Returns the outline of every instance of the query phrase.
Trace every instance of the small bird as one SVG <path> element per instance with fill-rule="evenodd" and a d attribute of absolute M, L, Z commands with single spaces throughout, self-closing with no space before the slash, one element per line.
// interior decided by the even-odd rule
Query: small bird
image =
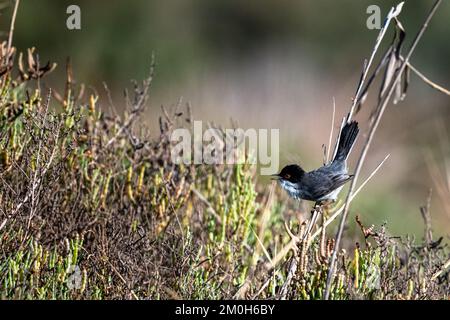
<path fill-rule="evenodd" d="M 272 175 L 279 181 L 282 188 L 286 190 L 290 196 L 296 199 L 301 199 L 319 202 L 334 201 L 345 183 L 350 180 L 353 176 L 348 174 L 346 161 L 353 146 L 359 132 L 357 121 L 352 121 L 344 126 L 341 132 L 337 149 L 336 154 L 332 162 L 317 169 L 306 173 L 299 165 L 293 164 L 285 166 L 279 174 Z"/>
<path fill-rule="evenodd" d="M 310 172 L 305 172 L 299 165 L 293 164 L 285 166 L 279 174 L 272 175 L 278 180 L 281 187 L 293 198 L 314 201 L 318 204 L 335 201 L 344 184 L 353 178 L 353 175 L 349 175 L 347 169 L 347 160 L 359 132 L 358 124 L 355 120 L 345 124 L 341 131 L 337 148 L 334 158 L 330 163 Z M 313 216 L 311 222 L 318 218 Z M 309 225 L 308 230 L 313 227 Z"/>

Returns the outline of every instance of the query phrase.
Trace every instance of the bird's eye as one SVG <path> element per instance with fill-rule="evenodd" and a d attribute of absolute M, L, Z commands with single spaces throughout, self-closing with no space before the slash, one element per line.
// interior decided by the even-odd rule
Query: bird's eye
<path fill-rule="evenodd" d="M 284 178 L 287 179 L 288 179 L 292 176 L 289 174 L 285 174 Z"/>

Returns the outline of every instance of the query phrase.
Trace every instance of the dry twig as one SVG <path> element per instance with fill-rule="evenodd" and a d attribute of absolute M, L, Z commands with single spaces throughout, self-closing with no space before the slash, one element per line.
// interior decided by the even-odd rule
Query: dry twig
<path fill-rule="evenodd" d="M 381 118 L 394 91 L 399 80 L 400 80 L 410 58 L 433 16 L 442 0 L 437 0 L 426 17 L 425 21 L 416 36 L 408 51 L 408 53 L 401 65 L 395 73 L 395 77 L 388 87 L 387 93 L 378 103 L 376 115 L 369 132 L 359 158 L 346 200 L 338 231 L 336 237 L 336 243 L 330 263 L 327 279 L 327 283 L 324 295 L 324 299 L 329 299 L 331 285 L 334 274 L 335 265 L 338 251 L 347 216 L 352 195 L 357 182 L 358 177 L 377 128 L 380 122 Z M 355 102 L 351 109 L 347 120 L 349 121 L 353 113 Z M 357 93 L 355 100 L 359 99 L 358 94 Z"/>

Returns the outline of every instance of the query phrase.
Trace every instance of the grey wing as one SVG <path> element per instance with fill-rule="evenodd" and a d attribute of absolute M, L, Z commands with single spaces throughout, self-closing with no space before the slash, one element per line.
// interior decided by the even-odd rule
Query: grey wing
<path fill-rule="evenodd" d="M 309 184 L 310 188 L 309 192 L 313 199 L 319 199 L 327 195 L 340 187 L 353 178 L 353 175 L 344 174 L 340 173 L 333 173 L 329 171 L 325 170 L 321 170 L 319 169 L 308 173 L 309 177 L 313 183 Z"/>

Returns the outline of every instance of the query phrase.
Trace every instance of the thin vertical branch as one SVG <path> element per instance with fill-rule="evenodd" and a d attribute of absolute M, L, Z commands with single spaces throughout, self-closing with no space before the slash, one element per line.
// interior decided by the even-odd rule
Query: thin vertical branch
<path fill-rule="evenodd" d="M 438 7 L 442 0 L 437 0 L 434 4 L 427 16 L 421 28 L 417 34 L 408 52 L 408 53 L 397 72 L 393 82 L 391 82 L 388 93 L 387 93 L 378 104 L 376 117 L 371 127 L 362 151 L 359 158 L 346 200 L 343 213 L 341 217 L 339 228 L 336 237 L 335 246 L 328 270 L 326 289 L 325 288 L 324 299 L 329 299 L 331 285 L 338 251 L 339 251 L 340 242 L 345 224 L 348 213 L 350 201 L 360 172 L 370 146 L 383 114 L 398 82 L 401 78 L 401 76 L 406 67 L 411 56 L 424 33 L 431 19 L 434 15 Z M 349 117 L 352 113 L 352 109 L 349 115 Z"/>
<path fill-rule="evenodd" d="M 424 221 L 425 227 L 425 231 L 424 236 L 427 246 L 430 246 L 433 240 L 432 228 L 431 223 L 431 216 L 430 211 L 432 192 L 432 188 L 430 188 L 429 193 L 427 199 L 426 205 L 422 206 L 421 206 L 420 210 Z"/>
<path fill-rule="evenodd" d="M 326 163 L 327 165 L 330 161 L 330 153 L 332 141 L 333 132 L 334 126 L 335 116 L 335 112 L 336 106 L 335 99 L 333 96 L 333 105 L 332 120 L 330 132 L 328 146 L 326 158 Z"/>
<path fill-rule="evenodd" d="M 11 22 L 10 27 L 8 38 L 7 50 L 7 54 L 6 56 L 8 61 L 10 57 L 10 50 L 12 46 L 12 42 L 14 30 L 15 22 L 17 14 L 19 4 L 20 0 L 15 0 L 15 4 Z"/>

